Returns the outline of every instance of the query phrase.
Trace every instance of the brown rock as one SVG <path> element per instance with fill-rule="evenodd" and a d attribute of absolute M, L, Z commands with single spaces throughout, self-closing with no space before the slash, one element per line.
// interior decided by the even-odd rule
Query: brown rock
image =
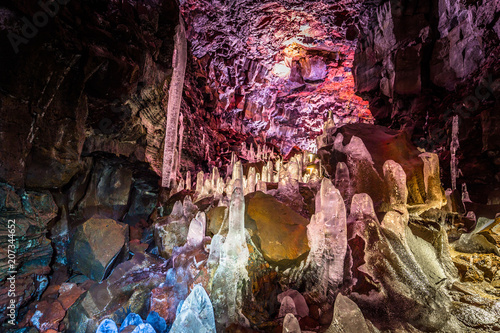
<path fill-rule="evenodd" d="M 76 283 L 63 283 L 59 289 L 59 296 L 58 300 L 66 311 L 73 305 L 80 295 L 85 292 L 85 290 L 77 286 Z"/>
<path fill-rule="evenodd" d="M 213 208 L 208 211 L 206 217 L 207 215 L 208 230 L 213 234 L 217 234 L 223 222 L 226 212 L 227 207 L 222 206 L 218 206 Z"/>
<path fill-rule="evenodd" d="M 110 219 L 91 218 L 77 228 L 71 239 L 70 245 L 68 251 L 68 261 L 72 268 L 96 281 L 100 281 L 106 277 L 114 266 L 128 258 L 128 226 Z"/>
<path fill-rule="evenodd" d="M 295 260 L 304 256 L 309 250 L 306 227 L 309 221 L 294 211 L 271 196 L 260 192 L 256 192 L 246 196 L 246 212 L 245 221 L 246 227 L 254 230 L 253 238 L 266 260 L 273 262 L 277 262 Z"/>
<path fill-rule="evenodd" d="M 37 327 L 40 331 L 45 332 L 51 329 L 57 331 L 59 326 L 59 322 L 65 317 L 66 312 L 63 308 L 59 302 L 55 301 L 50 303 L 46 301 L 43 301 L 38 303 L 36 307 L 36 311 L 31 319 L 31 321 L 35 327 Z"/>

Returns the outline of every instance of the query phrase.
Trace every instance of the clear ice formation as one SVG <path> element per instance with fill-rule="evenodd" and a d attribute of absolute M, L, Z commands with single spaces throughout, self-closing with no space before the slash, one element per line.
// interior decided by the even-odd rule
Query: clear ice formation
<path fill-rule="evenodd" d="M 349 218 L 349 222 L 361 221 L 368 217 L 373 220 L 378 222 L 378 219 L 375 213 L 373 202 L 371 198 L 368 194 L 364 193 L 360 193 L 353 196 L 351 205 Z"/>
<path fill-rule="evenodd" d="M 182 304 L 170 331 L 170 333 L 216 333 L 214 311 L 212 304 L 209 297 L 204 288 L 200 285 L 195 285 L 192 291 Z"/>
<path fill-rule="evenodd" d="M 301 331 L 299 323 L 297 319 L 293 314 L 289 313 L 285 316 L 283 323 L 283 328 L 282 332 L 285 333 L 300 333 L 303 331 Z"/>
<path fill-rule="evenodd" d="M 346 203 L 350 202 L 352 194 L 353 189 L 352 189 L 350 177 L 349 170 L 347 166 L 344 162 L 339 162 L 336 167 L 335 180 L 335 186 L 339 191 Z"/>
<path fill-rule="evenodd" d="M 219 264 L 213 279 L 211 291 L 211 297 L 217 320 L 217 327 L 221 332 L 228 324 L 237 323 L 247 326 L 248 321 L 241 312 L 244 288 L 249 282 L 248 273 L 246 269 L 249 257 L 249 251 L 246 241 L 244 221 L 245 202 L 241 185 L 242 170 L 241 163 L 237 162 L 233 171 L 233 179 L 236 185 L 231 198 L 228 221 L 229 229 L 221 250 Z"/>
<path fill-rule="evenodd" d="M 177 134 L 180 110 L 181 106 L 187 60 L 187 43 L 184 22 L 179 13 L 179 23 L 175 29 L 174 48 L 175 50 L 172 61 L 173 65 L 173 72 L 168 93 L 167 116 L 165 132 L 164 149 L 162 175 L 162 187 L 170 187 L 171 180 L 176 178 L 176 174 L 174 174 L 176 158 L 177 144 Z"/>
<path fill-rule="evenodd" d="M 195 247 L 201 245 L 205 236 L 206 226 L 206 216 L 204 212 L 198 212 L 195 218 L 191 221 L 188 232 L 187 238 L 187 242 L 188 246 Z"/>
<path fill-rule="evenodd" d="M 118 333 L 118 328 L 116 324 L 113 320 L 109 319 L 104 319 L 99 325 L 96 331 L 96 333 Z"/>
<path fill-rule="evenodd" d="M 342 196 L 329 179 L 324 178 L 321 183 L 321 187 L 315 198 L 316 214 L 311 217 L 311 221 L 307 228 L 307 233 L 310 249 L 311 249 L 306 264 L 318 272 L 317 281 L 321 282 L 312 288 L 319 288 L 319 293 L 325 295 L 328 285 L 336 287 L 342 282 L 343 278 L 344 259 L 346 254 L 347 246 L 346 213 L 345 205 Z"/>
<path fill-rule="evenodd" d="M 423 173 L 425 192 L 425 203 L 422 205 L 413 205 L 411 208 L 412 214 L 419 215 L 425 211 L 433 208 L 440 209 L 447 204 L 446 196 L 442 189 L 440 175 L 438 154 L 426 152 L 419 155 L 423 162 Z"/>
<path fill-rule="evenodd" d="M 290 289 L 285 291 L 278 295 L 278 300 L 281 304 L 283 300 L 287 296 L 292 298 L 294 303 L 297 314 L 297 316 L 301 317 L 305 317 L 309 315 L 309 309 L 306 301 L 303 295 L 296 290 L 292 289 Z"/>

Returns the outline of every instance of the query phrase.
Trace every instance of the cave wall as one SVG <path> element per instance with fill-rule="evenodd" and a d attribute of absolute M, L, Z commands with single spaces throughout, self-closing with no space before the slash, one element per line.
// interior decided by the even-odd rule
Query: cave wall
<path fill-rule="evenodd" d="M 0 101 L 2 106 L 0 132 L 2 136 L 0 178 L 16 186 L 35 188 L 57 188 L 67 183 L 81 168 L 81 152 L 104 151 L 126 155 L 135 155 L 140 160 L 146 160 L 160 148 L 148 136 L 162 120 L 160 105 L 164 83 L 169 76 L 173 51 L 173 33 L 179 17 L 176 1 L 151 1 L 138 3 L 105 1 L 77 2 L 58 1 L 46 6 L 26 1 L 3 3 L 1 10 L 2 22 L 0 36 L 2 64 L 8 64 L 0 69 Z M 133 109 L 124 105 L 132 96 L 148 106 L 133 114 Z"/>
<path fill-rule="evenodd" d="M 452 120 L 456 114 L 459 118 L 459 138 L 460 146 L 457 155 L 462 176 L 458 179 L 459 185 L 466 183 L 473 200 L 483 203 L 494 203 L 498 200 L 493 190 L 500 185 L 500 141 L 497 133 L 500 123 L 498 98 L 500 91 L 500 67 L 498 63 L 500 27 L 500 1 L 457 1 L 453 0 L 395 1 L 366 1 L 361 11 L 359 28 L 360 32 L 354 63 L 354 76 L 357 93 L 369 100 L 372 113 L 379 124 L 408 131 L 417 145 L 430 151 L 438 151 L 443 169 L 442 179 L 446 187 L 450 187 L 450 151 Z"/>

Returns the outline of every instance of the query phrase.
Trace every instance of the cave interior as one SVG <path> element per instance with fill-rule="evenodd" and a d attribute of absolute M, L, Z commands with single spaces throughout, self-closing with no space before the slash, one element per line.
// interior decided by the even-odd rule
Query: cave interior
<path fill-rule="evenodd" d="M 270 332 L 275 333 L 498 332 L 500 323 L 500 0 L 87 0 L 5 0 L 0 3 L 0 327 L 2 333 L 175 333 Z"/>

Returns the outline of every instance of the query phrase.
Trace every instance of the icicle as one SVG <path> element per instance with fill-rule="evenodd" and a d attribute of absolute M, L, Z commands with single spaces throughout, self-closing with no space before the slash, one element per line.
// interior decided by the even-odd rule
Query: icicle
<path fill-rule="evenodd" d="M 184 180 L 181 178 L 177 187 L 177 190 L 175 191 L 179 192 L 183 191 L 185 186 L 184 184 Z"/>
<path fill-rule="evenodd" d="M 255 167 L 250 167 L 248 174 L 247 185 L 246 183 L 245 191 L 245 195 L 249 193 L 255 192 L 256 180 L 256 171 Z"/>
<path fill-rule="evenodd" d="M 183 146 L 184 123 L 183 118 L 184 118 L 182 113 L 180 113 L 179 118 L 180 125 L 179 126 L 179 137 L 178 154 L 177 165 L 175 174 L 177 177 L 177 175 L 180 171 L 181 162 L 181 158 Z"/>
<path fill-rule="evenodd" d="M 165 131 L 164 150 L 162 172 L 162 187 L 170 187 L 175 159 L 175 151 L 177 144 L 177 133 L 180 109 L 181 105 L 187 59 L 187 42 L 186 38 L 183 18 L 179 16 L 179 23 L 176 27 L 176 33 L 174 39 L 173 72 L 168 91 L 167 118 Z"/>
<path fill-rule="evenodd" d="M 191 174 L 190 171 L 187 171 L 186 176 L 186 190 L 191 190 L 192 186 Z"/>
<path fill-rule="evenodd" d="M 468 192 L 466 182 L 462 183 L 462 202 L 472 202 L 471 200 Z"/>
<path fill-rule="evenodd" d="M 452 123 L 452 135 L 450 148 L 451 156 L 450 166 L 451 170 L 451 176 L 452 190 L 456 190 L 456 180 L 458 177 L 457 167 L 458 163 L 456 156 L 456 153 L 459 147 L 459 141 L 458 137 L 459 129 L 459 120 L 458 115 L 454 115 Z"/>
<path fill-rule="evenodd" d="M 204 183 L 204 175 L 203 171 L 199 171 L 197 175 L 196 188 L 196 192 L 198 195 L 202 192 Z"/>
<path fill-rule="evenodd" d="M 351 197 L 352 191 L 349 171 L 347 165 L 343 162 L 337 163 L 335 178 L 335 186 L 340 192 L 342 196 L 347 203 L 351 201 Z"/>
<path fill-rule="evenodd" d="M 267 182 L 269 182 L 268 177 L 267 165 L 264 165 L 262 169 L 262 181 Z"/>

